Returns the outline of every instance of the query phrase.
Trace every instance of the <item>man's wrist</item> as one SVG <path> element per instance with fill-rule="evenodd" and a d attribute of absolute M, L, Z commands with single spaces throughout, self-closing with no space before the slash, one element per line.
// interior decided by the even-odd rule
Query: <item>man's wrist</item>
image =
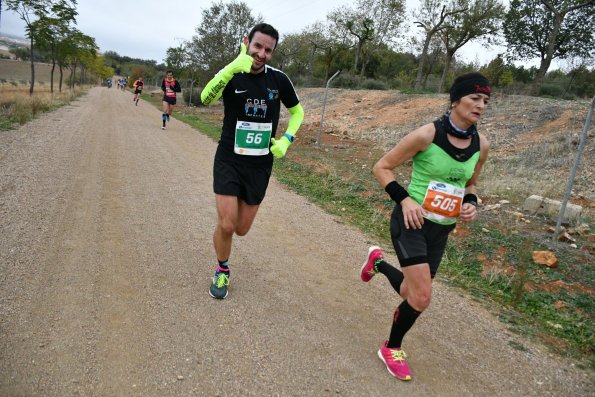
<path fill-rule="evenodd" d="M 293 143 L 294 139 L 294 136 L 293 136 L 289 134 L 285 133 L 284 135 L 283 133 L 283 137 L 285 137 L 290 141 L 288 142 Z"/>

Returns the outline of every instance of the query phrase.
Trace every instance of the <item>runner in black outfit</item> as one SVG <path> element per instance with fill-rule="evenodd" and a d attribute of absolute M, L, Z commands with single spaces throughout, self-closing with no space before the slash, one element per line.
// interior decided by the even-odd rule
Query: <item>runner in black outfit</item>
<path fill-rule="evenodd" d="M 179 82 L 173 78 L 173 73 L 170 69 L 166 73 L 166 78 L 162 80 L 161 88 L 164 93 L 162 102 L 163 106 L 162 123 L 162 129 L 166 129 L 166 121 L 169 122 L 174 106 L 176 103 L 176 93 L 181 92 L 181 88 Z"/>
<path fill-rule="evenodd" d="M 134 95 L 133 101 L 134 101 L 136 106 L 138 106 L 138 103 L 144 87 L 144 83 L 142 77 L 140 77 L 133 83 L 134 93 L 135 97 Z"/>
<path fill-rule="evenodd" d="M 273 54 L 279 38 L 278 32 L 270 25 L 262 23 L 255 26 L 241 44 L 241 51 L 237 58 L 220 71 L 207 85 L 200 96 L 205 105 L 213 104 L 222 95 L 224 103 L 224 116 L 222 132 L 214 161 L 214 188 L 218 217 L 218 223 L 213 237 L 218 263 L 209 292 L 213 298 L 222 299 L 227 297 L 230 273 L 228 260 L 231 253 L 233 235 L 244 236 L 250 229 L 260 204 L 265 195 L 272 169 L 273 157 L 280 158 L 284 156 L 302 122 L 304 113 L 293 85 L 288 77 L 281 71 L 267 65 Z M 275 140 L 281 103 L 287 108 L 291 116 L 285 133 Z"/>

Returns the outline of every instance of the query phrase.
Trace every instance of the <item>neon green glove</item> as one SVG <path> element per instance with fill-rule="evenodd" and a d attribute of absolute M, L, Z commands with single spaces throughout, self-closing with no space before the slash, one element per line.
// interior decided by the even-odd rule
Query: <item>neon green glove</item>
<path fill-rule="evenodd" d="M 204 105 L 209 105 L 217 101 L 221 97 L 223 90 L 227 84 L 233 77 L 237 73 L 243 72 L 247 73 L 250 72 L 253 61 L 252 56 L 248 55 L 246 46 L 242 41 L 240 48 L 240 54 L 230 63 L 217 73 L 211 81 L 206 85 L 201 94 L 201 100 Z"/>
<path fill-rule="evenodd" d="M 285 155 L 288 148 L 291 144 L 290 140 L 289 139 L 286 135 L 284 135 L 279 139 L 271 138 L 272 145 L 270 149 L 270 150 L 273 154 L 275 158 L 281 158 Z"/>
<path fill-rule="evenodd" d="M 223 71 L 229 77 L 228 82 L 234 76 L 232 75 L 242 72 L 246 73 L 250 72 L 253 61 L 253 57 L 247 54 L 247 49 L 246 45 L 242 41 L 240 48 L 240 52 L 238 56 L 230 63 L 224 67 Z"/>

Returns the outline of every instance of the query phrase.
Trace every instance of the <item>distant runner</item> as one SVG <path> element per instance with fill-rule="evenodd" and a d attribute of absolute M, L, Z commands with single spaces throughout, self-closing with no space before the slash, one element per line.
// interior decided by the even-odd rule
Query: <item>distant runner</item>
<path fill-rule="evenodd" d="M 139 77 L 133 84 L 134 91 L 135 97 L 134 95 L 133 101 L 134 101 L 136 106 L 137 106 L 142 93 L 142 91 L 144 87 L 144 83 L 142 77 Z"/>
<path fill-rule="evenodd" d="M 444 252 L 449 234 L 454 228 L 458 219 L 467 222 L 476 219 L 478 201 L 476 185 L 481 169 L 488 157 L 489 141 L 477 132 L 476 124 L 486 110 L 491 92 L 490 82 L 480 73 L 469 73 L 456 78 L 450 90 L 450 110 L 440 118 L 413 131 L 406 136 L 374 165 L 373 172 L 376 178 L 396 204 L 390 222 L 391 237 L 400 265 L 401 271 L 387 263 L 380 248 L 374 246 L 369 248 L 367 259 L 360 271 L 361 280 L 368 282 L 378 273 L 383 273 L 397 293 L 404 299 L 395 311 L 389 339 L 384 342 L 377 353 L 391 374 L 401 380 L 412 380 L 412 374 L 405 360 L 406 354 L 401 348 L 403 338 L 423 311 L 429 306 L 432 293 L 432 281 L 436 274 Z M 413 160 L 411 181 L 407 190 L 396 181 L 393 170 L 411 159 Z"/>
<path fill-rule="evenodd" d="M 161 88 L 164 93 L 162 102 L 163 106 L 162 123 L 162 129 L 166 129 L 166 121 L 169 122 L 174 107 L 176 103 L 176 93 L 181 92 L 181 88 L 178 81 L 173 78 L 173 71 L 169 70 L 166 73 L 166 78 L 162 82 Z"/>

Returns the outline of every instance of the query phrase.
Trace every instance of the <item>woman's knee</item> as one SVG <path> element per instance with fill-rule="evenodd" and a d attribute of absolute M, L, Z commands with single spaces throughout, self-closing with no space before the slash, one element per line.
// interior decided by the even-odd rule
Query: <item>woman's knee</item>
<path fill-rule="evenodd" d="M 431 302 L 432 291 L 431 286 L 421 288 L 416 291 L 409 290 L 408 293 L 407 299 L 410 305 L 416 309 L 416 310 L 421 311 L 425 310 L 429 306 Z"/>

